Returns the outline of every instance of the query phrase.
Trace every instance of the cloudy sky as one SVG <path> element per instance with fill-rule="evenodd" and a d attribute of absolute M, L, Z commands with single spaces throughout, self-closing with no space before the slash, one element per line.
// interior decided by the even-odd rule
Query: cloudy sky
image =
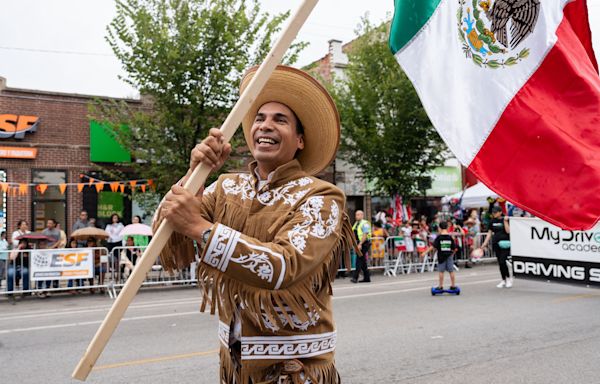
<path fill-rule="evenodd" d="M 115 8 L 113 0 L 0 0 L 0 12 L 2 19 L 0 26 L 0 76 L 7 78 L 8 86 L 13 87 L 120 97 L 136 97 L 136 92 L 117 78 L 121 70 L 119 63 L 112 54 L 104 39 L 106 26 L 114 16 Z M 310 46 L 304 50 L 298 64 L 305 65 L 327 54 L 327 40 L 336 39 L 346 42 L 356 37 L 354 31 L 362 16 L 368 13 L 371 20 L 376 23 L 390 17 L 393 10 L 393 0 L 321 0 L 299 35 L 299 39 L 309 42 Z M 592 28 L 597 57 L 600 52 L 600 0 L 588 0 Z M 279 12 L 297 8 L 302 0 L 261 0 L 264 11 Z"/>

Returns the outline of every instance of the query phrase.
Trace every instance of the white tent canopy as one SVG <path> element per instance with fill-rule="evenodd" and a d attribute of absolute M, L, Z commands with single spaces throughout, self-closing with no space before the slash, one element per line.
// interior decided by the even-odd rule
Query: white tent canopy
<path fill-rule="evenodd" d="M 443 202 L 446 203 L 453 199 L 459 199 L 462 197 L 461 207 L 465 208 L 475 208 L 486 207 L 490 204 L 486 201 L 488 197 L 498 198 L 498 195 L 485 186 L 484 184 L 480 182 L 473 186 L 468 188 L 463 192 L 458 192 L 454 194 L 443 198 Z"/>

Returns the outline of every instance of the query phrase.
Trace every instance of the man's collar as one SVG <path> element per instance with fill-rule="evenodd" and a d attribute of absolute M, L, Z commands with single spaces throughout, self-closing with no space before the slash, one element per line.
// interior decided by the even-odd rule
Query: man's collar
<path fill-rule="evenodd" d="M 303 170 L 297 159 L 294 159 L 289 162 L 280 166 L 268 175 L 267 181 L 270 187 L 273 188 L 280 186 L 288 182 L 299 178 L 308 176 Z M 259 180 L 257 167 L 258 165 L 256 160 L 249 164 L 250 175 L 254 178 L 255 185 Z"/>

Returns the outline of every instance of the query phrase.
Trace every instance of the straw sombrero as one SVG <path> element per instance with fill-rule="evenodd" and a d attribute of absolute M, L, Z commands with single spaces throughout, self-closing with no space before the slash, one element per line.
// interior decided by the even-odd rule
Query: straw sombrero
<path fill-rule="evenodd" d="M 267 83 L 256 99 L 242 123 L 247 144 L 252 150 L 255 142 L 250 135 L 251 129 L 257 113 L 260 107 L 269 102 L 276 102 L 284 104 L 294 112 L 303 125 L 305 147 L 297 157 L 304 171 L 310 175 L 314 175 L 325 169 L 333 160 L 336 154 L 340 139 L 340 123 L 338 111 L 333 100 L 327 91 L 313 78 L 305 72 L 288 66 L 277 66 Z M 259 67 L 253 67 L 247 71 L 241 82 L 240 89 L 240 95 L 254 76 Z"/>

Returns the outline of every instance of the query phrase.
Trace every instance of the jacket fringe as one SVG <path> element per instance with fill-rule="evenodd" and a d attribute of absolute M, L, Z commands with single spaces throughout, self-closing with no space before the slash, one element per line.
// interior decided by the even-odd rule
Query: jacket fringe
<path fill-rule="evenodd" d="M 265 368 L 250 372 L 247 369 L 237 368 L 230 356 L 226 348 L 220 348 L 220 382 L 223 384 L 278 384 L 280 375 L 276 374 L 277 370 L 277 364 Z M 335 366 L 335 362 L 333 360 L 326 362 L 316 361 L 303 365 L 303 371 L 290 375 L 291 384 L 306 384 L 306 380 L 310 379 L 313 384 L 341 384 L 341 379 Z"/>
<path fill-rule="evenodd" d="M 358 249 L 348 218 L 344 217 L 341 234 L 336 245 L 331 252 L 327 261 L 312 275 L 288 288 L 279 290 L 271 290 L 250 286 L 241 281 L 233 279 L 210 266 L 201 262 L 197 266 L 198 283 L 201 291 L 201 312 L 205 312 L 210 307 L 210 314 L 215 314 L 217 310 L 227 318 L 231 318 L 238 304 L 242 305 L 246 312 L 256 314 L 253 323 L 262 330 L 267 330 L 260 315 L 264 313 L 268 320 L 273 324 L 283 327 L 277 309 L 286 316 L 289 323 L 293 323 L 290 313 L 284 309 L 287 305 L 302 322 L 310 321 L 310 313 L 319 312 L 325 308 L 325 304 L 321 300 L 323 288 L 328 288 L 327 294 L 331 294 L 331 283 L 334 279 L 343 256 L 346 261 L 346 265 L 350 266 L 350 248 Z"/>

